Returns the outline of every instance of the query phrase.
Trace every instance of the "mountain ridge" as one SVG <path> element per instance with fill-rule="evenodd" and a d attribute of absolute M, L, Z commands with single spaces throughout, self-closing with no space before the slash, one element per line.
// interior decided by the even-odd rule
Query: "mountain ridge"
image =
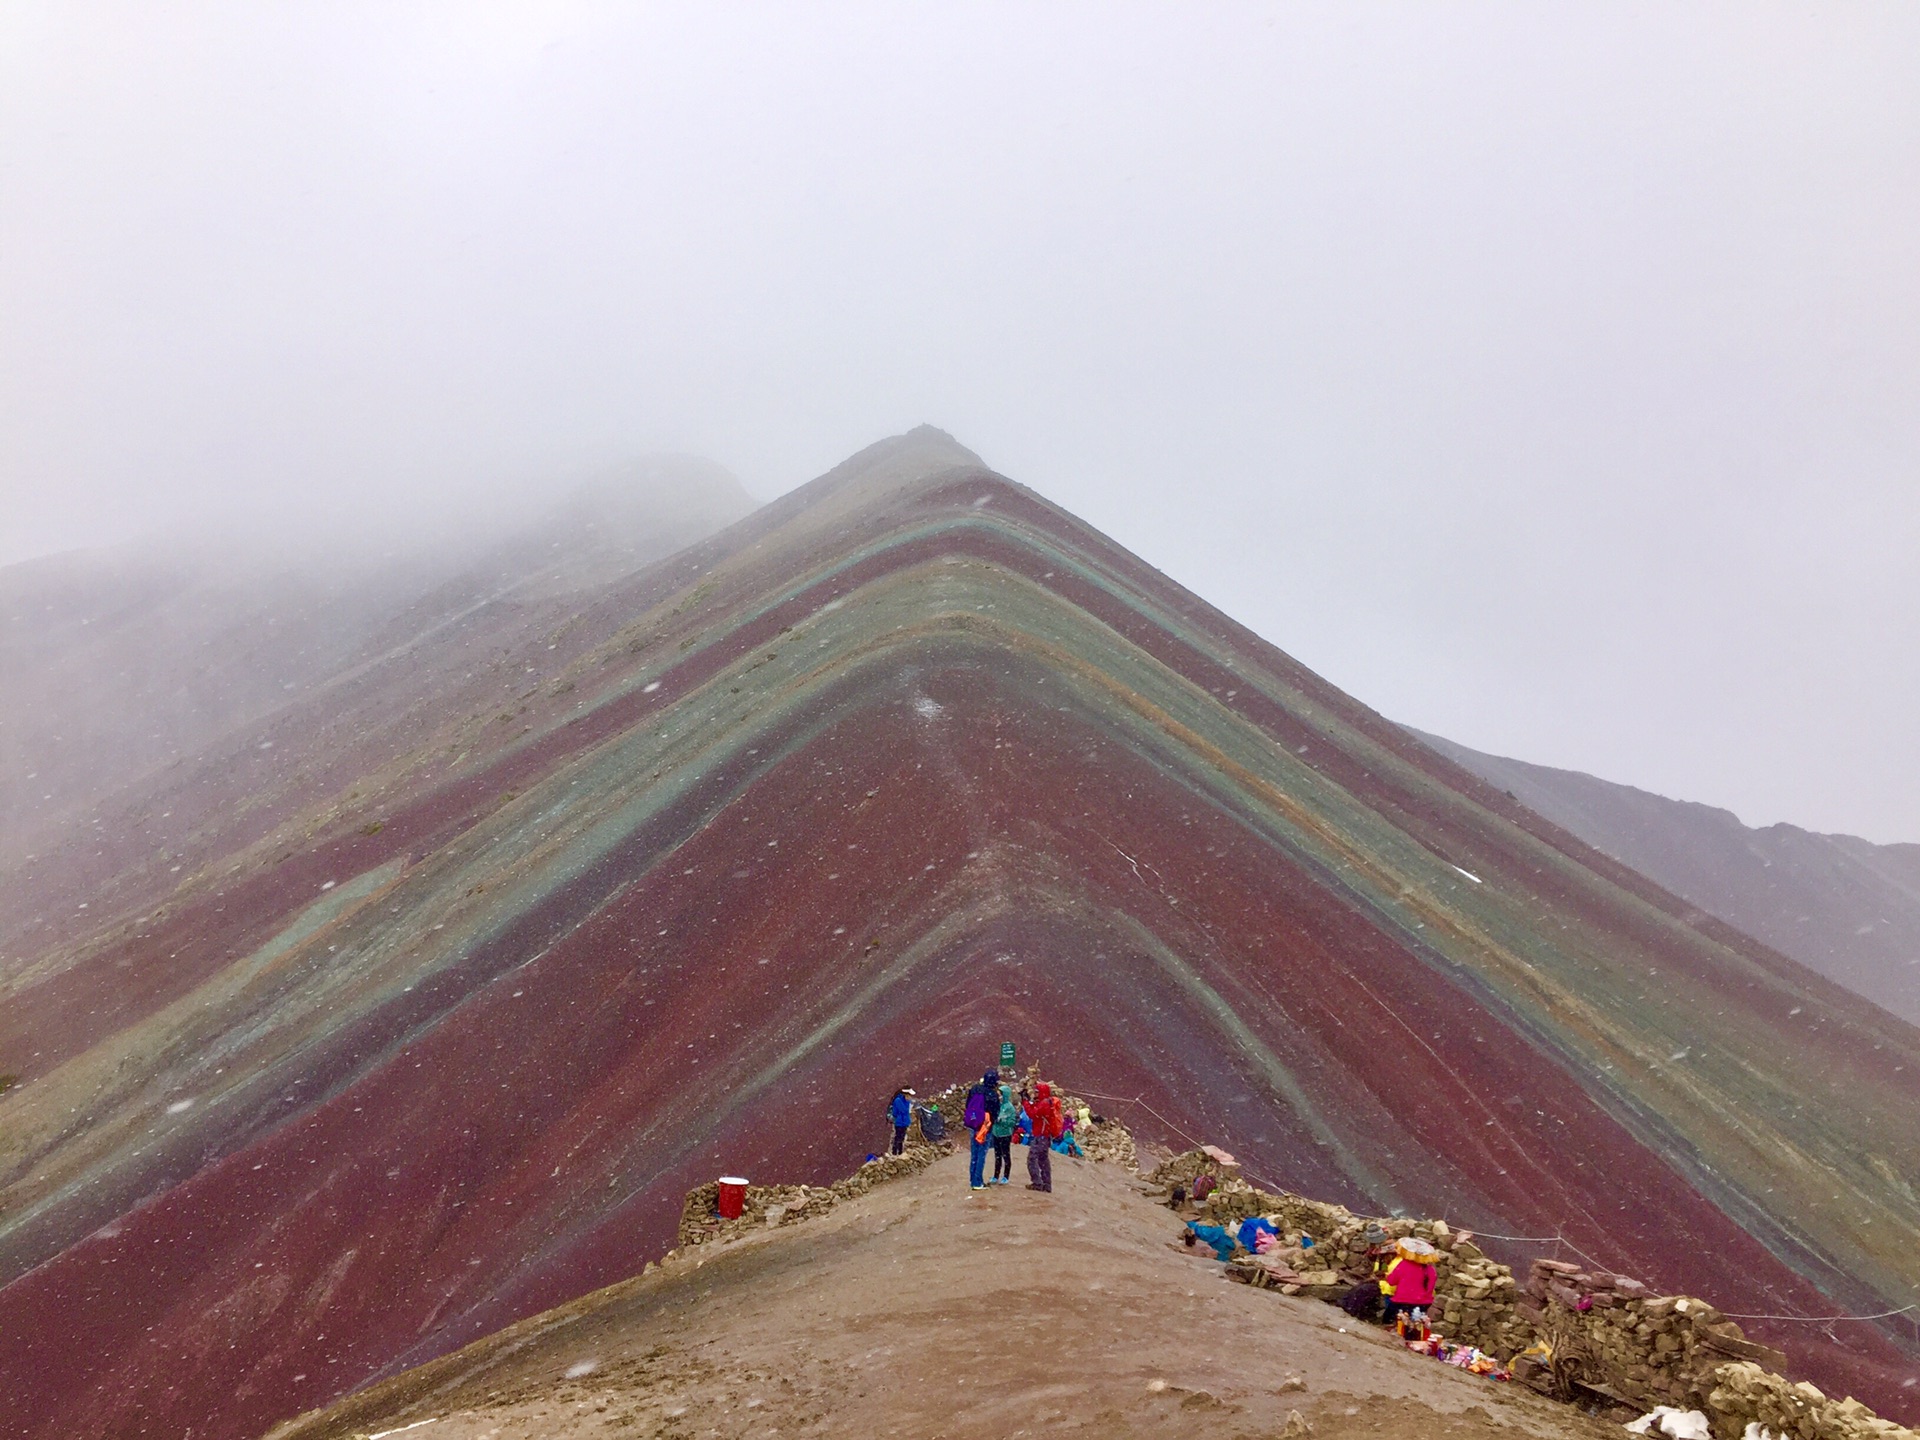
<path fill-rule="evenodd" d="M 1729 810 L 1665 796 L 1580 773 L 1487 754 L 1417 730 L 1419 738 L 1577 836 L 1720 918 L 1907 1020 L 1920 1024 L 1920 844 L 1877 844 L 1855 836 L 1815 832 L 1787 823 L 1749 828 Z"/>
<path fill-rule="evenodd" d="M 1920 1034 L 1539 818 L 936 431 L 884 441 L 730 528 L 539 621 L 482 613 L 472 635 L 367 679 L 366 704 L 396 705 L 482 648 L 508 677 L 558 647 L 506 710 L 463 714 L 439 692 L 402 744 L 368 754 L 365 729 L 321 724 L 275 737 L 318 781 L 285 791 L 271 815 L 210 806 L 205 882 L 156 916 L 130 887 L 120 919 L 6 992 L 0 1058 L 28 1081 L 0 1102 L 0 1295 L 24 1323 L 0 1342 L 0 1370 L 32 1377 L 1 1432 L 27 1437 L 193 1426 L 202 1439 L 239 1436 L 640 1268 L 684 1192 L 722 1168 L 831 1178 L 871 1129 L 856 1098 L 968 1065 L 989 1039 L 1042 1045 L 1055 1067 L 1221 1139 L 1289 1189 L 1388 1208 L 1397 1203 L 1505 1235 L 1561 1234 L 1623 1270 L 1762 1314 L 1864 1312 L 1912 1285 L 1920 1217 L 1898 1178 L 1920 1164 Z M 1839 1343 L 1780 1326 L 1765 1335 L 1811 1374 L 1898 1415 L 1907 1358 L 1897 1331 L 1859 1327 Z"/>

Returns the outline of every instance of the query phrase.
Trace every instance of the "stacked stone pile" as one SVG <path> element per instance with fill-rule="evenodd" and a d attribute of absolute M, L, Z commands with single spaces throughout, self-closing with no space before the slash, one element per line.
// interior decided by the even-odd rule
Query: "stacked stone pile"
<path fill-rule="evenodd" d="M 825 1187 L 806 1185 L 749 1185 L 740 1218 L 725 1220 L 717 1214 L 718 1182 L 709 1182 L 688 1192 L 684 1202 L 677 1243 L 682 1249 L 715 1241 L 731 1241 L 761 1229 L 819 1217 L 837 1203 L 867 1192 L 877 1185 L 918 1171 L 954 1151 L 951 1143 L 934 1144 L 920 1139 L 916 1128 L 903 1155 L 882 1155 L 866 1162 L 853 1174 Z"/>
<path fill-rule="evenodd" d="M 1086 1158 L 1103 1163 L 1119 1164 L 1130 1170 L 1137 1170 L 1138 1158 L 1134 1139 L 1126 1127 L 1109 1117 L 1101 1116 L 1086 1127 L 1076 1124 L 1075 1138 Z M 1056 1088 L 1068 1116 L 1076 1116 L 1081 1107 L 1087 1108 L 1092 1114 L 1099 1115 L 1099 1107 L 1081 1098 L 1061 1092 Z"/>
<path fill-rule="evenodd" d="M 1532 1262 L 1523 1305 L 1536 1311 L 1551 1299 L 1573 1309 L 1606 1308 L 1650 1297 L 1652 1292 L 1639 1281 L 1595 1268 L 1590 1270 L 1570 1262 L 1542 1258 Z"/>
<path fill-rule="evenodd" d="M 1915 1440 L 1916 1432 L 1881 1418 L 1855 1399 L 1832 1400 L 1809 1382 L 1792 1382 L 1752 1361 L 1735 1361 L 1720 1366 L 1714 1376 L 1716 1384 L 1706 1398 L 1705 1408 L 1718 1438 L 1748 1437 L 1752 1440 Z"/>
<path fill-rule="evenodd" d="M 733 1220 L 722 1220 L 717 1213 L 718 1185 L 713 1181 L 687 1192 L 679 1227 L 678 1244 L 682 1249 L 714 1240 L 732 1240 L 753 1230 L 813 1217 L 824 1213 L 838 1198 L 830 1187 L 799 1185 L 748 1186 L 742 1216 Z"/>
<path fill-rule="evenodd" d="M 1240 1176 L 1239 1166 L 1232 1155 L 1214 1146 L 1206 1146 L 1175 1155 L 1158 1165 L 1145 1178 L 1147 1183 L 1169 1189 L 1177 1185 L 1190 1190 L 1194 1180 L 1204 1173 L 1212 1173 L 1218 1182 L 1238 1181 Z"/>
<path fill-rule="evenodd" d="M 1436 1327 L 1448 1336 L 1506 1359 L 1532 1343 L 1532 1330 L 1515 1306 L 1519 1291 L 1511 1269 L 1485 1255 L 1469 1238 L 1449 1234 L 1450 1247 L 1437 1237 L 1434 1241 L 1442 1256 L 1434 1310 Z M 1445 1230 L 1443 1221 L 1434 1229 Z"/>
<path fill-rule="evenodd" d="M 865 1163 L 851 1175 L 833 1183 L 830 1188 L 836 1200 L 844 1200 L 865 1193 L 881 1183 L 915 1173 L 954 1151 L 953 1143 L 944 1141 L 936 1145 L 917 1138 L 917 1130 L 902 1155 L 881 1155 Z"/>

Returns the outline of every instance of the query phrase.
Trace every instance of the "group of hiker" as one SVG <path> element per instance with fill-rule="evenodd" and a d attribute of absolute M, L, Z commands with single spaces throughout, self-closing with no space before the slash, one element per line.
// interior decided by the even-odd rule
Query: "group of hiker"
<path fill-rule="evenodd" d="M 962 1117 L 970 1140 L 969 1187 L 980 1192 L 991 1184 L 1010 1184 L 1013 1172 L 1012 1147 L 1017 1143 L 1027 1144 L 1028 1188 L 1044 1193 L 1052 1192 L 1052 1152 L 1083 1155 L 1075 1137 L 1076 1124 L 1091 1118 L 1084 1105 L 1076 1118 L 1046 1081 L 1016 1087 L 992 1067 L 967 1093 Z M 887 1110 L 893 1130 L 891 1154 L 902 1155 L 909 1130 L 917 1117 L 925 1139 L 937 1142 L 945 1138 L 946 1122 L 936 1104 L 919 1105 L 914 1088 L 904 1087 L 894 1093 Z M 987 1155 L 993 1156 L 993 1174 L 986 1175 Z"/>
<path fill-rule="evenodd" d="M 1012 1146 L 1023 1139 L 1027 1145 L 1028 1188 L 1045 1194 L 1052 1191 L 1051 1153 L 1057 1148 L 1078 1155 L 1074 1132 L 1077 1117 L 1070 1115 L 1047 1081 L 1016 1087 L 991 1067 L 965 1095 L 963 1118 L 970 1140 L 969 1188 L 975 1192 L 1012 1182 Z M 1353 1285 L 1338 1303 L 1356 1319 L 1382 1321 L 1408 1337 L 1425 1338 L 1437 1283 L 1438 1253 L 1430 1243 L 1417 1237 L 1393 1238 L 1376 1223 L 1364 1233 L 1371 1272 Z M 1280 1244 L 1274 1223 L 1262 1216 L 1249 1216 L 1232 1229 L 1195 1219 L 1186 1222 L 1182 1239 L 1189 1249 L 1205 1244 L 1219 1261 L 1229 1261 L 1242 1249 L 1256 1254 Z M 889 1106 L 893 1155 L 903 1154 L 906 1137 L 917 1113 L 927 1140 L 944 1139 L 945 1123 L 936 1105 L 917 1106 L 912 1087 L 896 1090 Z M 1172 1188 L 1171 1206 L 1205 1205 L 1216 1182 L 1210 1173 L 1202 1173 L 1189 1184 Z M 985 1173 L 988 1153 L 994 1158 L 991 1177 Z M 1312 1237 L 1301 1236 L 1302 1245 L 1312 1247 Z"/>
<path fill-rule="evenodd" d="M 1071 1123 L 1060 1100 L 1046 1081 L 1036 1082 L 1030 1091 L 1023 1085 L 1018 1092 L 991 1067 L 967 1094 L 963 1114 L 970 1138 L 969 1190 L 982 1191 L 987 1184 L 1010 1184 L 1012 1174 L 1011 1147 L 1022 1131 L 1028 1140 L 1028 1188 L 1045 1193 L 1052 1191 L 1051 1155 L 1055 1145 L 1069 1138 Z M 990 1147 L 993 1158 L 993 1176 L 985 1176 L 985 1161 Z"/>

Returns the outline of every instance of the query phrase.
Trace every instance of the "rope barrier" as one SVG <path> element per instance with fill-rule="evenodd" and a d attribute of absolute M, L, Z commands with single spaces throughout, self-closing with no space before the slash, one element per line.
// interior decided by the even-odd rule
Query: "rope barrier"
<path fill-rule="evenodd" d="M 1737 1314 L 1730 1312 L 1721 1312 L 1726 1318 L 1777 1321 L 1795 1321 L 1811 1323 L 1825 1323 L 1847 1321 L 1870 1321 L 1889 1318 L 1920 1310 L 1920 1305 L 1907 1305 L 1894 1310 L 1868 1315 L 1825 1316 L 1788 1315 Z"/>
<path fill-rule="evenodd" d="M 1520 1237 L 1501 1234 L 1468 1226 L 1461 1226 L 1462 1231 L 1476 1237 L 1509 1241 L 1518 1243 L 1563 1245 L 1591 1265 L 1604 1268 L 1598 1260 L 1562 1234 L 1543 1237 Z"/>
<path fill-rule="evenodd" d="M 1197 1148 L 1203 1148 L 1205 1143 L 1186 1133 L 1139 1097 L 1122 1097 L 1100 1094 L 1088 1091 L 1080 1091 L 1079 1098 L 1102 1100 L 1116 1103 L 1136 1105 L 1153 1115 L 1175 1133 Z"/>

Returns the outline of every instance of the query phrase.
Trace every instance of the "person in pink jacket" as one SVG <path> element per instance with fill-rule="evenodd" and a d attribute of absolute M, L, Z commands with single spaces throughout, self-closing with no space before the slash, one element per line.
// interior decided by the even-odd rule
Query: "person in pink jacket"
<path fill-rule="evenodd" d="M 1396 1257 L 1383 1276 L 1385 1321 L 1407 1334 L 1410 1327 L 1417 1326 L 1424 1336 L 1426 1313 L 1435 1298 L 1438 1253 L 1430 1243 L 1414 1237 L 1400 1240 L 1396 1248 Z"/>

